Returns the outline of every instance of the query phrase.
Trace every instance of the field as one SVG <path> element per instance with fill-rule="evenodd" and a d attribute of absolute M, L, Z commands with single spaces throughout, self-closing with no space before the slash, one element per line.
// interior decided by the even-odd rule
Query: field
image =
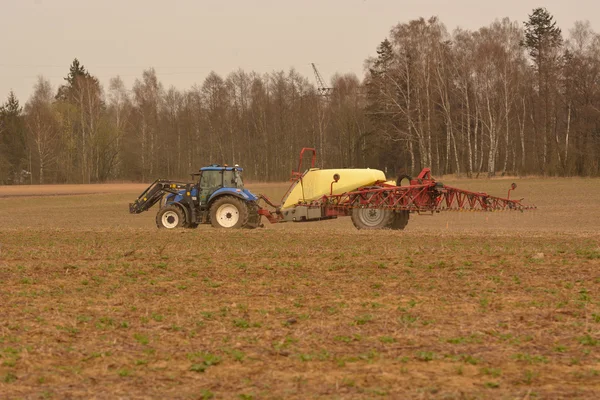
<path fill-rule="evenodd" d="M 406 231 L 356 231 L 348 218 L 316 223 L 268 225 L 259 230 L 224 231 L 202 226 L 195 230 L 162 231 L 154 226 L 155 209 L 141 215 L 129 215 L 127 206 L 146 185 L 44 186 L 0 189 L 0 398 L 171 398 L 180 399 L 434 398 L 445 399 L 482 398 L 599 398 L 600 389 L 600 179 L 520 179 L 514 195 L 540 207 L 530 213 L 444 213 L 432 216 L 412 216 Z M 505 195 L 511 180 L 446 181 L 457 186 Z M 250 189 L 279 199 L 287 185 L 255 184 Z"/>

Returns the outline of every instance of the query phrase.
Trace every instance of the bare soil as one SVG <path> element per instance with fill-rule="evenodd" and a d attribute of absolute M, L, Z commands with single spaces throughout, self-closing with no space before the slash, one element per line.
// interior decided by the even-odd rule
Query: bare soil
<path fill-rule="evenodd" d="M 0 198 L 13 197 L 31 197 L 44 196 L 67 195 L 98 194 L 115 193 L 141 192 L 149 185 L 145 184 L 87 184 L 81 185 L 67 184 L 65 185 L 26 185 L 0 186 Z"/>
<path fill-rule="evenodd" d="M 223 231 L 202 226 L 195 230 L 164 231 L 154 228 L 154 212 L 129 216 L 127 206 L 146 185 L 94 185 L 57 190 L 56 186 L 1 190 L 0 215 L 0 398 L 283 398 L 287 399 L 326 398 L 599 398 L 600 389 L 600 179 L 519 179 L 516 195 L 540 207 L 532 213 L 444 213 L 432 216 L 412 216 L 406 231 L 357 232 L 347 218 L 319 223 L 270 225 L 258 230 Z M 504 196 L 510 182 L 505 180 L 444 182 L 453 185 Z M 250 187 L 278 199 L 286 186 L 269 184 Z"/>

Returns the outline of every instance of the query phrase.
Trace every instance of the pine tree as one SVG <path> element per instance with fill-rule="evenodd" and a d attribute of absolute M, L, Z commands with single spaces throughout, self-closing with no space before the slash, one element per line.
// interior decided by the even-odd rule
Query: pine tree
<path fill-rule="evenodd" d="M 563 42 L 561 29 L 557 27 L 553 17 L 545 8 L 536 8 L 529 17 L 529 21 L 525 22 L 525 39 L 523 43 L 532 58 L 539 72 L 547 60 L 554 55 L 552 50 L 560 47 Z"/>
<path fill-rule="evenodd" d="M 17 98 L 12 89 L 9 93 L 9 94 L 8 98 L 6 102 L 2 107 L 3 113 L 4 114 L 11 116 L 16 116 L 20 115 L 22 111 L 22 107 L 21 107 Z"/>
<path fill-rule="evenodd" d="M 538 130 L 542 136 L 542 156 L 540 162 L 541 171 L 545 176 L 549 163 L 549 137 L 554 128 L 551 124 L 555 106 L 551 100 L 559 71 L 561 54 L 560 49 L 563 43 L 561 31 L 557 26 L 552 15 L 544 8 L 536 8 L 529 17 L 529 21 L 525 22 L 525 38 L 522 44 L 526 47 L 533 60 L 538 80 L 538 97 L 537 120 Z"/>
<path fill-rule="evenodd" d="M 381 90 L 386 87 L 388 76 L 394 58 L 393 49 L 390 42 L 387 38 L 381 42 L 377 48 L 377 58 L 372 60 L 368 78 L 366 83 L 367 89 L 367 109 L 370 111 L 371 117 L 377 119 L 378 111 L 381 111 L 382 105 L 385 101 L 382 97 Z"/>
<path fill-rule="evenodd" d="M 58 178 L 71 182 L 78 174 L 82 183 L 88 183 L 99 176 L 100 151 L 96 145 L 101 139 L 99 135 L 103 128 L 102 118 L 104 111 L 104 103 L 102 99 L 102 89 L 98 79 L 90 74 L 76 57 L 69 68 L 69 72 L 64 79 L 65 83 L 61 85 L 55 98 L 58 100 L 56 107 L 61 123 L 62 130 L 60 139 L 64 145 L 61 149 L 63 157 L 58 157 Z"/>
<path fill-rule="evenodd" d="M 77 89 L 80 83 L 81 79 L 97 79 L 92 77 L 82 64 L 81 64 L 77 58 L 75 58 L 70 66 L 68 75 L 64 79 L 67 83 L 59 87 L 56 97 L 57 100 L 66 101 L 70 101 L 73 99 L 75 90 Z"/>
<path fill-rule="evenodd" d="M 373 64 L 373 67 L 369 69 L 370 73 L 374 76 L 378 76 L 387 72 L 393 59 L 393 50 L 391 42 L 386 38 L 381 42 L 376 51 L 378 55 Z"/>
<path fill-rule="evenodd" d="M 76 83 L 76 78 L 80 76 L 83 77 L 88 77 L 90 76 L 88 72 L 86 71 L 84 66 L 80 64 L 79 59 L 75 58 L 70 67 L 69 73 L 67 77 L 65 79 L 71 87 L 72 86 Z"/>
<path fill-rule="evenodd" d="M 25 162 L 26 148 L 25 133 L 22 116 L 22 109 L 16 96 L 11 89 L 7 101 L 0 108 L 0 180 L 4 183 L 14 183 L 19 180 L 18 176 Z"/>
<path fill-rule="evenodd" d="M 366 81 L 367 94 L 365 110 L 372 127 L 371 137 L 365 145 L 365 150 L 378 155 L 378 163 L 383 166 L 389 164 L 389 160 L 396 158 L 393 154 L 395 146 L 391 138 L 397 136 L 397 119 L 392 110 L 396 98 L 397 66 L 397 56 L 394 52 L 392 43 L 386 38 L 376 47 L 377 57 L 371 60 Z"/>

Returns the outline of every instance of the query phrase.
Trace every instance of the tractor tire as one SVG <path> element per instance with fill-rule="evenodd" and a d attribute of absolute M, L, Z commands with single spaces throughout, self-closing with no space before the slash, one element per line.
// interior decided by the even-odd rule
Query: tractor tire
<path fill-rule="evenodd" d="M 245 202 L 238 198 L 233 196 L 223 196 L 216 199 L 210 207 L 210 221 L 213 227 L 217 228 L 232 229 L 238 229 L 247 225 L 249 216 L 248 206 Z"/>
<path fill-rule="evenodd" d="M 248 229 L 255 229 L 263 226 L 261 223 L 261 217 L 262 217 L 258 212 L 258 205 L 254 203 L 248 203 L 248 219 L 247 223 L 243 226 L 243 228 Z"/>
<path fill-rule="evenodd" d="M 354 208 L 351 215 L 351 219 L 355 227 L 360 230 L 371 230 L 390 229 L 394 221 L 395 213 L 391 210 L 367 208 Z"/>
<path fill-rule="evenodd" d="M 402 230 L 405 228 L 408 223 L 410 216 L 410 212 L 408 211 L 403 210 L 395 213 L 393 222 L 392 223 L 390 227 L 391 229 L 396 230 Z"/>
<path fill-rule="evenodd" d="M 171 229 L 186 227 L 185 214 L 179 206 L 173 205 L 168 205 L 161 208 L 156 216 L 156 223 L 158 228 L 165 229 Z"/>

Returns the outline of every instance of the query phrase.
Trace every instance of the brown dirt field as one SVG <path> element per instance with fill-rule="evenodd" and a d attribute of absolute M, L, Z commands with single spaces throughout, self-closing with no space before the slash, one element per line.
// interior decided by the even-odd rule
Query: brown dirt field
<path fill-rule="evenodd" d="M 357 232 L 348 218 L 318 223 L 269 225 L 259 230 L 224 231 L 202 226 L 195 230 L 163 231 L 154 228 L 154 211 L 129 216 L 127 206 L 146 186 L 93 185 L 66 190 L 40 187 L 49 196 L 33 196 L 41 191 L 17 192 L 0 199 L 0 398 L 237 398 L 241 399 L 372 398 L 530 398 L 599 398 L 600 388 L 600 179 L 537 179 L 519 179 L 516 195 L 540 207 L 532 213 L 444 213 L 430 217 L 412 216 L 406 231 Z M 445 181 L 445 183 L 504 196 L 510 180 L 477 181 Z M 256 184 L 250 189 L 278 198 L 286 188 L 282 185 Z"/>
<path fill-rule="evenodd" d="M 22 185 L 6 186 L 0 185 L 0 198 L 15 197 L 30 197 L 47 196 L 70 195 L 129 193 L 133 193 L 138 194 L 147 188 L 149 184 L 133 183 L 108 183 L 106 184 L 67 184 L 45 185 Z M 251 185 L 252 187 L 281 189 L 287 183 L 256 183 Z"/>
<path fill-rule="evenodd" d="M 0 198 L 13 197 L 29 197 L 63 195 L 103 194 L 110 193 L 130 193 L 138 192 L 140 193 L 149 185 L 145 184 L 87 184 L 83 185 L 70 184 L 66 185 L 28 185 L 0 186 Z"/>

